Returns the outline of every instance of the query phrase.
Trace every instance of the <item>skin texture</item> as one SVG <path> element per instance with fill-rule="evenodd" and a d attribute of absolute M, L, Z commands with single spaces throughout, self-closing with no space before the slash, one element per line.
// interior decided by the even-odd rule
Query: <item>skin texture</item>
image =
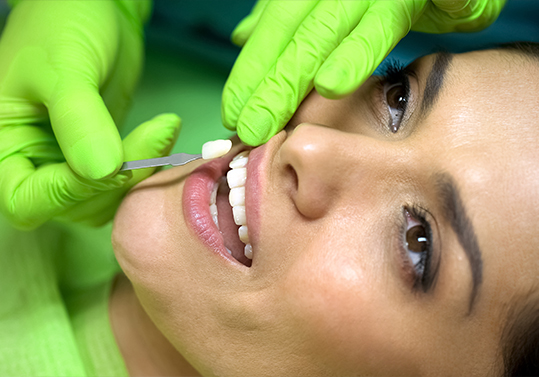
<path fill-rule="evenodd" d="M 438 97 L 429 113 L 419 116 L 424 87 L 435 59 L 430 55 L 413 63 L 414 77 L 410 78 L 411 95 L 401 128 L 395 135 L 388 130 L 389 113 L 373 77 L 351 96 L 334 102 L 312 92 L 284 131 L 266 143 L 259 189 L 259 223 L 253 243 L 254 255 L 252 268 L 232 263 L 208 249 L 186 225 L 181 206 L 183 183 L 193 166 L 162 171 L 141 183 L 126 197 L 116 217 L 113 240 L 117 256 L 145 311 L 185 360 L 203 375 L 237 376 L 268 375 L 397 375 L 401 376 L 494 375 L 501 372 L 499 339 L 505 320 L 507 304 L 527 293 L 537 282 L 539 243 L 536 222 L 539 211 L 539 160 L 537 114 L 539 84 L 537 63 L 506 51 L 482 51 L 453 56 Z M 403 245 L 403 207 L 414 205 L 424 208 L 433 231 L 435 252 L 440 261 L 436 281 L 429 290 L 416 289 Z M 433 179 L 443 172 L 452 176 L 476 235 L 483 266 L 482 279 L 471 307 L 472 275 L 468 256 L 437 198 L 438 187 Z M 121 348 L 146 347 L 117 338 Z M 111 305 L 113 328 L 116 313 Z M 149 324 L 146 331 L 158 331 Z M 128 314 L 121 320 L 132 321 Z"/>

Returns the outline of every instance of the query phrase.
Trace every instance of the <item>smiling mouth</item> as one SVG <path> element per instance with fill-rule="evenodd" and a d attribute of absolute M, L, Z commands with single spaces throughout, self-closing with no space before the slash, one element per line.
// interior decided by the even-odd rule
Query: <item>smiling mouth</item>
<path fill-rule="evenodd" d="M 248 161 L 249 151 L 243 151 L 234 157 L 229 165 L 230 169 L 225 176 L 216 182 L 211 193 L 210 204 L 210 213 L 215 224 L 222 235 L 225 247 L 230 255 L 247 267 L 251 266 L 253 254 L 251 245 L 249 241 L 249 236 L 246 217 L 245 197 L 246 167 Z"/>

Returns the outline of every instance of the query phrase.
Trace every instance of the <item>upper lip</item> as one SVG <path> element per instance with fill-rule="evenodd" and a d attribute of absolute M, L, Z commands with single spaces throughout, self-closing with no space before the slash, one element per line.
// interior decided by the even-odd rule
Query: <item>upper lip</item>
<path fill-rule="evenodd" d="M 262 213 L 261 209 L 263 200 L 266 200 L 264 187 L 269 183 L 272 163 L 278 150 L 286 138 L 286 132 L 283 131 L 272 138 L 265 144 L 254 149 L 250 153 L 247 168 L 247 178 L 245 186 L 245 203 L 250 242 L 253 248 L 253 263 L 255 261 L 261 234 L 261 217 Z"/>

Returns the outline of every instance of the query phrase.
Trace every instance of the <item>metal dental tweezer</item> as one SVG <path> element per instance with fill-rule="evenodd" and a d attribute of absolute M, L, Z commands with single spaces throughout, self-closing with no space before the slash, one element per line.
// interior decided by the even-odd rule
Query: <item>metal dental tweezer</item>
<path fill-rule="evenodd" d="M 202 158 L 202 154 L 196 154 L 179 153 L 163 157 L 124 162 L 119 171 L 121 171 L 146 168 L 164 166 L 168 165 L 177 166 L 183 165 L 189 162 Z"/>

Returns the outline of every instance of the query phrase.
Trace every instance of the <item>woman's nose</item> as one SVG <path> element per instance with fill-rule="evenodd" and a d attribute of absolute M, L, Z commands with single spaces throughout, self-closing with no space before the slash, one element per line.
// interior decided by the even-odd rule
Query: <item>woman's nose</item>
<path fill-rule="evenodd" d="M 301 124 L 287 138 L 281 147 L 280 154 L 283 169 L 290 174 L 295 181 L 296 189 L 293 193 L 293 200 L 299 212 L 307 218 L 316 219 L 322 217 L 332 208 L 334 204 L 347 198 L 351 200 L 360 200 L 361 195 L 374 190 L 380 177 L 389 173 L 387 163 L 383 160 L 390 158 L 387 149 L 383 142 L 364 136 L 312 124 Z"/>

